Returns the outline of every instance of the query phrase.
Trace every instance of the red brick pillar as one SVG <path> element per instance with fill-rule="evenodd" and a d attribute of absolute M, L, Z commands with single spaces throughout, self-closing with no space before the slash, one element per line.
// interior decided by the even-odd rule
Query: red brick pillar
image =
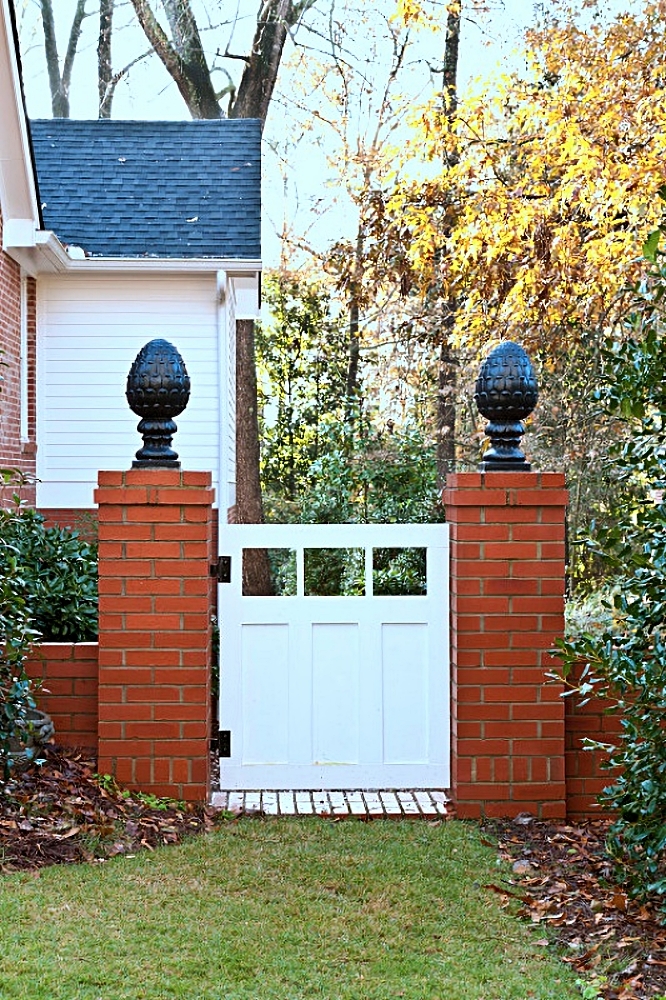
<path fill-rule="evenodd" d="M 525 810 L 544 818 L 563 817 L 566 813 L 564 704 L 558 685 L 547 681 L 545 674 L 554 666 L 547 652 L 563 631 L 565 556 L 565 511 L 567 496 L 562 473 L 459 473 L 448 477 L 443 497 L 451 533 L 452 789 L 459 817 L 476 818 L 482 815 L 512 817 Z"/>
<path fill-rule="evenodd" d="M 207 800 L 209 792 L 210 687 L 212 583 L 208 568 L 212 558 L 213 495 L 210 473 L 155 469 L 100 473 L 96 498 L 99 508 L 100 631 L 99 636 L 99 772 L 113 774 L 120 782 L 153 794 L 188 800 Z"/>

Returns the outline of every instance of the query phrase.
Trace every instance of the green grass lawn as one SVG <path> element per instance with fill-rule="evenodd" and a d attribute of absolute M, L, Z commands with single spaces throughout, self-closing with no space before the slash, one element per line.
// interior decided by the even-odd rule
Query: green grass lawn
<path fill-rule="evenodd" d="M 569 970 L 534 941 L 543 935 L 500 910 L 496 896 L 482 886 L 499 878 L 495 853 L 481 845 L 476 827 L 458 823 L 324 821 L 317 819 L 244 820 L 178 846 L 92 865 L 47 868 L 37 873 L 10 875 L 0 878 L 0 1000 L 300 1000 L 306 998 L 377 1000 L 523 1000 L 580 996 Z"/>

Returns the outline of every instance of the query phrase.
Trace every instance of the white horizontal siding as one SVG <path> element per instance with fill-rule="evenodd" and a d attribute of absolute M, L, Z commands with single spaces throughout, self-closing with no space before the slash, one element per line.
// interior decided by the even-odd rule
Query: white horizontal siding
<path fill-rule="evenodd" d="M 175 448 L 185 469 L 211 471 L 217 488 L 219 478 L 220 420 L 216 274 L 204 275 L 57 276 L 40 279 L 38 291 L 38 505 L 45 507 L 91 507 L 99 470 L 128 470 L 142 440 L 136 429 L 139 418 L 130 411 L 125 396 L 127 373 L 139 350 L 151 339 L 164 338 L 175 345 L 183 357 L 193 386 L 187 408 L 176 420 Z"/>

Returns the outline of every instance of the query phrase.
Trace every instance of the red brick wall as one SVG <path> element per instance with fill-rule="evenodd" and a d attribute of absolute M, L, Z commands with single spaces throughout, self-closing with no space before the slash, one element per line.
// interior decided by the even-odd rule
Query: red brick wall
<path fill-rule="evenodd" d="M 99 641 L 99 769 L 113 774 L 122 782 L 155 794 L 191 800 L 206 800 L 209 792 L 210 676 L 212 636 L 210 612 L 215 585 L 208 572 L 213 556 L 213 494 L 210 474 L 156 469 L 100 473 L 96 497 L 99 507 L 100 634 Z"/>
<path fill-rule="evenodd" d="M 35 337 L 36 325 L 35 284 L 33 279 L 28 280 L 28 387 L 29 394 L 28 417 L 29 440 L 21 442 L 20 425 L 21 387 L 20 376 L 21 322 L 21 280 L 20 267 L 0 248 L 0 351 L 2 382 L 0 386 L 0 467 L 17 469 L 35 478 Z M 34 502 L 34 486 L 22 491 L 25 499 Z M 2 220 L 0 216 L 0 247 L 2 236 Z"/>
<path fill-rule="evenodd" d="M 96 540 L 98 530 L 97 511 L 94 507 L 89 509 L 77 508 L 39 508 L 39 512 L 44 516 L 47 527 L 59 527 L 77 531 L 81 537 L 92 541 Z"/>
<path fill-rule="evenodd" d="M 43 682 L 37 697 L 38 707 L 49 714 L 53 719 L 56 729 L 56 742 L 67 747 L 83 747 L 97 750 L 98 704 L 98 643 L 41 643 L 25 666 L 31 679 Z"/>
<path fill-rule="evenodd" d="M 564 518 L 567 496 L 562 475 L 553 473 L 463 473 L 449 476 L 443 496 L 451 535 L 452 785 L 460 817 L 513 816 L 525 810 L 544 818 L 564 816 L 566 798 L 564 764 L 564 708 L 560 686 L 546 681 L 546 672 L 553 667 L 548 651 L 563 632 L 565 551 Z"/>
<path fill-rule="evenodd" d="M 582 741 L 587 738 L 610 744 L 614 743 L 622 729 L 620 716 L 605 711 L 609 706 L 609 702 L 594 698 L 582 707 L 573 695 L 565 699 L 566 746 L 565 751 L 567 796 L 567 814 L 574 819 L 601 815 L 597 799 L 603 788 L 612 783 L 613 773 L 602 766 L 608 756 L 602 752 L 585 750 Z"/>

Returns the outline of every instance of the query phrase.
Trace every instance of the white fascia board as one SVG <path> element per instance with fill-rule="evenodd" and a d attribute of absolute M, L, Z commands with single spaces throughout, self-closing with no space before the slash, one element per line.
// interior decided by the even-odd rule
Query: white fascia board
<path fill-rule="evenodd" d="M 65 273 L 69 259 L 66 250 L 57 238 L 51 231 L 37 230 L 32 245 L 6 245 L 5 250 L 23 269 L 26 273 L 33 277 L 43 273 Z"/>
<path fill-rule="evenodd" d="M 215 258 L 118 258 L 88 257 L 82 260 L 71 259 L 67 257 L 66 271 L 75 273 L 96 271 L 134 273 L 196 272 L 200 273 L 224 271 L 229 274 L 258 275 L 262 266 L 260 260 L 246 260 Z"/>
<path fill-rule="evenodd" d="M 39 213 L 37 193 L 22 95 L 18 62 L 9 7 L 10 0 L 0 0 L 0 120 L 2 124 L 0 131 L 0 205 L 2 209 L 4 226 L 14 220 L 22 222 L 31 221 L 34 235 L 39 227 Z M 22 245 L 29 245 L 26 227 L 20 226 Z"/>
<path fill-rule="evenodd" d="M 233 267 L 233 272 L 255 277 L 257 284 L 262 262 L 255 260 L 241 261 L 234 259 L 188 258 L 114 258 L 90 257 L 79 259 L 72 257 L 52 231 L 37 231 L 34 245 L 29 248 L 18 246 L 6 246 L 6 250 L 30 275 L 35 276 L 41 273 L 97 274 L 102 273 L 146 274 L 165 273 L 192 273 L 229 272 Z M 77 248 L 71 248 L 71 253 L 75 253 Z"/>

